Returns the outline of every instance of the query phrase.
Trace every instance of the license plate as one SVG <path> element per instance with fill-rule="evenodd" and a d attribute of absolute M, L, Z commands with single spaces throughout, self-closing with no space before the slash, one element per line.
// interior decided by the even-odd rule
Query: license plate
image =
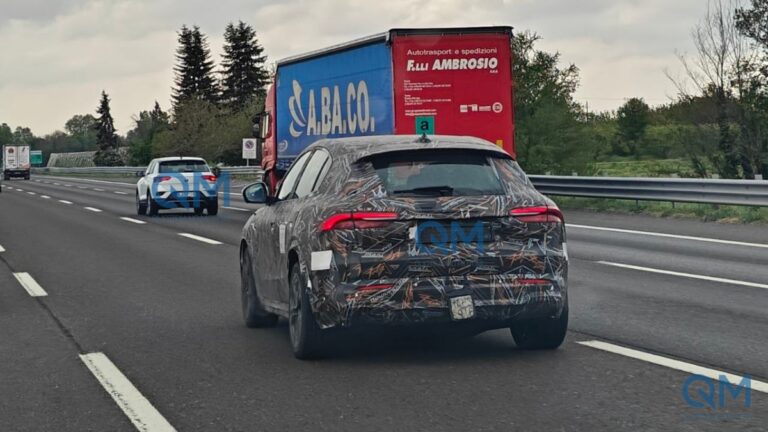
<path fill-rule="evenodd" d="M 469 294 L 464 296 L 452 297 L 450 300 L 451 316 L 453 320 L 462 320 L 471 318 L 475 316 L 474 305 L 472 297 Z"/>

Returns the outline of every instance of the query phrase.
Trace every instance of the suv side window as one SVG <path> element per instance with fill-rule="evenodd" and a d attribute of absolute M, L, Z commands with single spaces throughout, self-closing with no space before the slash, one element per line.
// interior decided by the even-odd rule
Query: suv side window
<path fill-rule="evenodd" d="M 314 153 L 312 157 L 307 164 L 296 188 L 295 194 L 297 198 L 302 198 L 310 194 L 314 190 L 314 186 L 323 167 L 330 157 L 327 151 L 323 149 L 317 149 Z"/>
<path fill-rule="evenodd" d="M 145 174 L 147 175 L 152 174 L 152 170 L 154 169 L 155 163 L 156 162 L 151 162 L 149 166 L 148 166 Z"/>
<path fill-rule="evenodd" d="M 294 162 L 285 176 L 281 184 L 277 197 L 278 199 L 283 200 L 289 198 L 292 194 L 297 181 L 306 163 L 313 152 L 306 152 L 297 159 Z"/>

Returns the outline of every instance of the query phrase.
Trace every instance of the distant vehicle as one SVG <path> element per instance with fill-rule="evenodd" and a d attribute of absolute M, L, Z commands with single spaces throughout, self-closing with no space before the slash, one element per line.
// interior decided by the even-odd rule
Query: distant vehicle
<path fill-rule="evenodd" d="M 461 135 L 472 136 L 488 140 L 515 157 L 514 137 L 512 62 L 511 45 L 512 27 L 494 27 L 407 29 L 396 29 L 277 61 L 275 84 L 269 88 L 265 104 L 265 111 L 254 119 L 254 128 L 261 142 L 257 155 L 265 172 L 264 180 L 272 190 L 295 158 L 309 145 L 322 138 L 400 134 L 417 135 L 426 134 Z"/>
<path fill-rule="evenodd" d="M 201 215 L 207 210 L 208 215 L 216 215 L 218 211 L 218 197 L 216 187 L 217 178 L 213 173 L 204 159 L 193 157 L 167 157 L 152 160 L 149 164 L 146 171 L 137 173 L 140 178 L 137 183 L 136 196 L 136 210 L 138 215 L 156 216 L 161 209 L 185 208 L 193 208 L 196 215 Z"/>
<path fill-rule="evenodd" d="M 5 145 L 3 148 L 3 176 L 4 180 L 9 180 L 13 177 L 23 177 L 26 181 L 30 179 L 31 164 L 30 163 L 30 147 L 27 145 L 20 145 L 16 146 L 12 145 Z"/>
<path fill-rule="evenodd" d="M 253 214 L 244 227 L 240 248 L 242 314 L 248 327 L 272 326 L 280 316 L 287 317 L 294 354 L 299 358 L 313 357 L 322 348 L 327 329 L 372 324 L 416 326 L 437 323 L 479 331 L 509 327 L 518 346 L 527 349 L 555 349 L 564 341 L 568 320 L 566 231 L 562 214 L 551 200 L 537 192 L 517 163 L 506 152 L 486 140 L 468 137 L 435 136 L 432 140 L 401 135 L 320 140 L 301 153 L 283 179 L 276 196 L 269 196 L 265 183 L 255 183 L 242 190 L 246 202 L 267 204 Z"/>

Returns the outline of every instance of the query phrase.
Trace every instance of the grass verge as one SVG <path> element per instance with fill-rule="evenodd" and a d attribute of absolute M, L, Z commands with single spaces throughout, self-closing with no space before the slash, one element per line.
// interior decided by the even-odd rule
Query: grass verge
<path fill-rule="evenodd" d="M 721 223 L 751 223 L 768 224 L 768 207 L 756 207 L 666 202 L 607 199 L 567 197 L 552 197 L 562 209 L 586 210 L 598 212 L 610 212 L 630 214 L 642 214 L 660 217 L 697 219 L 703 221 L 713 221 Z"/>

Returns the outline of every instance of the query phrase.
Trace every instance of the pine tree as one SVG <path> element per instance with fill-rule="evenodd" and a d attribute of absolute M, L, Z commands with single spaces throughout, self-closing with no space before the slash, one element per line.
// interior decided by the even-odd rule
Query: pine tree
<path fill-rule="evenodd" d="M 254 29 L 240 20 L 236 27 L 232 22 L 227 26 L 224 35 L 225 41 L 222 65 L 223 69 L 222 76 L 222 101 L 231 107 L 238 109 L 244 106 L 257 96 L 264 94 L 264 88 L 269 79 L 269 74 L 264 65 L 266 58 L 263 54 L 264 49 L 259 43 Z"/>
<path fill-rule="evenodd" d="M 98 166 L 115 166 L 122 165 L 122 159 L 118 151 L 118 139 L 114 125 L 114 121 L 111 115 L 110 100 L 105 91 L 102 91 L 100 104 L 97 110 L 98 118 L 95 126 L 97 138 L 97 143 L 98 149 L 94 157 L 94 163 Z"/>
<path fill-rule="evenodd" d="M 214 64 L 212 60 L 206 36 L 201 33 L 199 27 L 195 26 L 191 29 L 183 25 L 178 34 L 178 40 L 179 46 L 176 53 L 177 64 L 174 68 L 176 74 L 175 85 L 173 92 L 174 108 L 186 100 L 192 98 L 204 100 L 211 103 L 218 102 L 219 88 L 218 83 L 213 74 Z"/>

